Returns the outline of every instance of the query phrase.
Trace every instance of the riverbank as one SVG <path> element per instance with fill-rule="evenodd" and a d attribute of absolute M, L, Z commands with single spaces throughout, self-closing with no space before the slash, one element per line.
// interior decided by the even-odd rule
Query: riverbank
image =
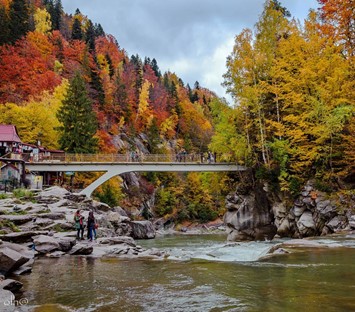
<path fill-rule="evenodd" d="M 56 186 L 40 192 L 32 196 L 26 195 L 20 198 L 11 197 L 0 200 L 0 220 L 1 224 L 0 245 L 0 299 L 3 304 L 21 292 L 22 284 L 17 281 L 17 277 L 31 272 L 35 260 L 41 258 L 58 258 L 66 256 L 74 256 L 94 258 L 147 259 L 159 260 L 170 259 L 179 260 L 174 255 L 170 255 L 168 251 L 163 251 L 157 248 L 144 248 L 137 244 L 137 240 L 144 239 L 150 239 L 171 234 L 178 235 L 225 234 L 226 227 L 221 219 L 207 224 L 185 223 L 177 227 L 163 228 L 158 220 L 154 225 L 148 221 L 132 221 L 121 207 L 110 207 L 106 204 L 89 199 L 79 194 L 74 194 Z M 86 219 L 89 211 L 93 211 L 99 225 L 98 231 L 98 239 L 91 242 L 86 239 L 77 241 L 73 218 L 75 213 L 79 208 Z M 327 245 L 303 239 L 304 240 L 294 240 L 277 244 L 266 244 L 261 254 L 251 260 L 287 252 L 296 248 L 328 248 L 340 247 L 335 244 Z M 212 250 L 206 259 L 216 258 L 223 253 L 219 261 L 239 261 L 236 259 L 228 256 L 229 248 L 240 244 L 227 242 L 218 246 L 219 250 Z"/>
<path fill-rule="evenodd" d="M 152 224 L 147 221 L 132 221 L 120 207 L 113 208 L 103 203 L 98 202 L 81 195 L 71 193 L 64 189 L 57 187 L 53 187 L 29 197 L 29 193 L 20 198 L 8 197 L 0 200 L 0 292 L 1 306 L 21 290 L 22 285 L 16 280 L 16 276 L 30 273 L 35 260 L 41 257 L 56 258 L 66 255 L 75 256 L 88 256 L 97 258 L 107 256 L 125 258 L 137 258 L 164 259 L 165 255 L 161 251 L 154 249 L 145 249 L 136 244 L 135 239 L 146 239 L 155 237 L 155 231 Z M 74 214 L 79 208 L 87 220 L 89 211 L 93 211 L 99 225 L 97 231 L 98 239 L 91 242 L 86 238 L 86 232 L 83 240 L 77 240 L 74 224 Z"/>

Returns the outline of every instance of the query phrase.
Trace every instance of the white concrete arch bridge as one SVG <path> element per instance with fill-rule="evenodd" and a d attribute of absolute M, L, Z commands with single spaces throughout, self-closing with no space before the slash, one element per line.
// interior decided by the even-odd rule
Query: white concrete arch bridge
<path fill-rule="evenodd" d="M 99 186 L 113 177 L 123 173 L 134 172 L 211 172 L 234 171 L 245 171 L 246 167 L 238 165 L 234 163 L 226 162 L 208 162 L 195 155 L 144 155 L 139 158 L 133 159 L 127 155 L 109 155 L 97 154 L 93 155 L 83 154 L 67 154 L 45 159 L 35 162 L 25 162 L 26 169 L 33 172 L 101 172 L 105 173 L 79 193 L 90 197 L 93 191 Z"/>

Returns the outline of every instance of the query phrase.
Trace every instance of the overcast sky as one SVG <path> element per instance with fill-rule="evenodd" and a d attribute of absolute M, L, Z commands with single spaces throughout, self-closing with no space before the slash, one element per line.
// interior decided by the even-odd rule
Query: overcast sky
<path fill-rule="evenodd" d="M 158 65 L 162 72 L 169 70 L 176 73 L 183 81 L 193 87 L 195 81 L 199 81 L 200 85 L 209 89 L 230 100 L 221 84 L 223 80 L 222 76 L 226 71 L 226 57 L 231 53 L 235 36 L 244 28 L 252 28 L 257 21 L 262 11 L 264 0 L 62 0 L 64 11 L 69 14 L 73 14 L 77 8 L 95 23 L 100 23 L 107 34 L 112 34 L 117 40 L 121 48 L 125 49 L 129 55 L 138 54 L 143 60 L 145 56 L 157 59 Z M 309 9 L 318 7 L 316 0 L 279 0 L 290 11 L 292 15 L 302 21 L 307 17 Z"/>

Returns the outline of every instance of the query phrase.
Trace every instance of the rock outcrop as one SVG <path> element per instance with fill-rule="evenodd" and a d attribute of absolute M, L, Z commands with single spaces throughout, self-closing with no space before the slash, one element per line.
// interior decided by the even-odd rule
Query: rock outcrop
<path fill-rule="evenodd" d="M 226 202 L 227 211 L 224 217 L 224 222 L 227 228 L 228 235 L 227 239 L 231 241 L 246 240 L 259 240 L 272 239 L 276 233 L 276 227 L 274 223 L 274 216 L 266 193 L 260 185 L 253 189 L 239 189 L 236 194 L 230 195 L 227 197 Z"/>
<path fill-rule="evenodd" d="M 355 229 L 355 216 L 351 216 L 345 209 L 340 209 L 341 199 L 337 200 L 330 198 L 327 194 L 316 189 L 313 182 L 309 181 L 304 187 L 299 195 L 294 201 L 292 205 L 287 204 L 286 201 L 282 201 L 268 190 L 267 186 L 262 187 L 258 186 L 247 189 L 239 190 L 234 194 L 227 196 L 226 203 L 227 212 L 224 217 L 224 221 L 227 228 L 228 236 L 228 240 L 234 241 L 243 240 L 255 240 L 272 239 L 276 233 L 281 237 L 301 238 L 305 237 L 325 235 L 348 229 Z"/>
<path fill-rule="evenodd" d="M 131 229 L 131 236 L 135 239 L 151 239 L 155 237 L 155 230 L 152 223 L 149 221 L 129 221 L 128 224 L 130 225 Z"/>
<path fill-rule="evenodd" d="M 330 199 L 327 194 L 316 189 L 311 181 L 309 181 L 302 190 L 300 194 L 288 211 L 285 207 L 279 208 L 283 205 L 279 203 L 273 206 L 274 213 L 276 217 L 277 234 L 282 237 L 287 237 L 300 238 L 313 236 L 326 235 L 346 229 L 349 225 L 349 221 L 343 209 L 339 209 L 339 205 L 334 199 Z"/>

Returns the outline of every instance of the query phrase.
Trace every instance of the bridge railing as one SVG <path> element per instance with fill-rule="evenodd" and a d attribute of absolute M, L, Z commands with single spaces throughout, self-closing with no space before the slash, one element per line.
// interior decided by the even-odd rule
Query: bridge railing
<path fill-rule="evenodd" d="M 77 162 L 84 163 L 86 162 L 91 163 L 102 163 L 100 162 L 109 163 L 145 162 L 158 163 L 164 163 L 191 162 L 195 163 L 198 162 L 203 163 L 213 162 L 204 157 L 199 154 L 132 154 L 127 154 L 54 154 L 41 158 L 34 160 L 34 162 L 64 162 L 73 163 Z"/>

